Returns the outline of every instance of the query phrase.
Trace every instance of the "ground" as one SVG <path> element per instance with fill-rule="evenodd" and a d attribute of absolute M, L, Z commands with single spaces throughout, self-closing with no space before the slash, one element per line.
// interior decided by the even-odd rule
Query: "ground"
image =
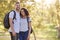
<path fill-rule="evenodd" d="M 57 35 L 56 30 L 52 30 L 48 29 L 50 30 L 44 29 L 46 30 L 35 30 L 36 38 L 38 40 L 58 40 L 57 37 Z M 0 40 L 10 40 L 10 36 L 0 36 Z M 31 34 L 30 40 L 34 40 L 33 34 Z"/>

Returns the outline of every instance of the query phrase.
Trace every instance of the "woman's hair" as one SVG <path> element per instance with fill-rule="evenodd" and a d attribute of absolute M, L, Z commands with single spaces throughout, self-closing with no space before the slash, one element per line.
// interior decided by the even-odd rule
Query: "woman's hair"
<path fill-rule="evenodd" d="M 23 8 L 20 10 L 23 10 L 26 16 L 28 17 L 29 15 L 29 13 L 27 9 Z M 20 12 L 20 16 L 23 17 L 22 13 L 21 15 L 21 11 Z"/>

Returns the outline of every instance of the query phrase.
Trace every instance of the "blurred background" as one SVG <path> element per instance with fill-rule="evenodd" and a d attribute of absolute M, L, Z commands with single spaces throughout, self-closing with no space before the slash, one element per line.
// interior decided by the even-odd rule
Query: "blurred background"
<path fill-rule="evenodd" d="M 60 0 L 0 0 L 0 40 L 10 40 L 10 36 L 8 30 L 3 27 L 3 20 L 6 13 L 13 9 L 14 9 L 14 5 L 16 1 L 19 1 L 20 3 L 21 9 L 23 7 L 27 9 L 29 11 L 31 19 L 32 19 L 32 27 L 35 33 L 36 37 L 37 40 L 58 40 L 58 33 L 59 33 L 58 29 L 60 25 Z M 32 33 L 31 36 L 30 40 L 34 40 L 34 37 Z"/>

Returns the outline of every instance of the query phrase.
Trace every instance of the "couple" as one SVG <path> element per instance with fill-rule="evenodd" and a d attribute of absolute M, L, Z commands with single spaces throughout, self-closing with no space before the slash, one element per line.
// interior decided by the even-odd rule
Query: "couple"
<path fill-rule="evenodd" d="M 16 13 L 16 19 L 13 20 L 14 12 L 12 12 L 14 11 L 10 12 L 9 16 L 9 20 L 10 26 L 9 31 L 11 36 L 11 40 L 19 40 L 17 39 L 22 40 L 29 40 L 30 36 L 31 28 L 31 22 L 30 17 L 27 23 L 27 18 L 29 17 L 29 13 L 28 13 L 27 9 L 23 8 L 22 7 L 20 11 L 20 4 L 21 3 L 17 2 L 15 4 L 15 10 L 14 10 Z"/>

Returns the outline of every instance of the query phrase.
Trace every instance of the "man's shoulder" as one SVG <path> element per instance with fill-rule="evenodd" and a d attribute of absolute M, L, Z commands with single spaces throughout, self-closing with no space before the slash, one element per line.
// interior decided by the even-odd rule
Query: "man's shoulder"
<path fill-rule="evenodd" d="M 14 10 L 11 10 L 9 14 L 14 15 Z"/>
<path fill-rule="evenodd" d="M 9 17 L 12 17 L 13 18 L 14 13 L 15 12 L 11 11 L 10 10 Z"/>

